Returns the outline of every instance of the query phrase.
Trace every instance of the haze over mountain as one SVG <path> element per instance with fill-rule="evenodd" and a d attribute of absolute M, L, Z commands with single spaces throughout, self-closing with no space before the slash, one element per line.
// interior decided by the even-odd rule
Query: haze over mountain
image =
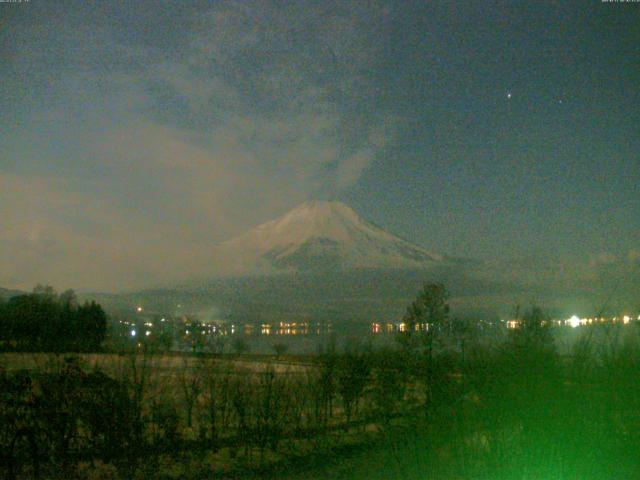
<path fill-rule="evenodd" d="M 292 271 L 323 271 L 370 268 L 420 269 L 442 264 L 443 258 L 392 234 L 360 217 L 354 210 L 341 202 L 312 200 L 301 204 L 279 218 L 262 224 L 243 234 L 220 245 L 226 259 L 237 265 L 244 265 L 235 273 L 262 273 Z"/>
<path fill-rule="evenodd" d="M 425 281 L 437 281 L 456 285 L 456 294 L 477 295 L 486 285 L 478 286 L 462 277 L 472 263 L 436 254 L 397 236 L 366 220 L 343 202 L 312 200 L 301 204 L 277 218 L 257 226 L 242 235 L 216 245 L 210 276 L 168 288 L 149 289 L 121 296 L 103 296 L 103 303 L 120 306 L 142 304 L 148 309 L 170 312 L 180 305 L 176 313 L 193 312 L 207 319 L 234 319 L 244 321 L 269 321 L 300 318 L 335 321 L 346 324 L 367 322 L 371 320 L 397 320 Z"/>
<path fill-rule="evenodd" d="M 565 314 L 566 295 L 568 291 L 579 300 L 569 304 L 573 311 L 590 312 L 588 298 L 600 298 L 582 284 L 558 284 L 556 271 L 549 273 L 531 267 L 531 280 L 526 283 L 510 273 L 514 266 L 507 261 L 497 264 L 438 255 L 393 234 L 364 219 L 342 202 L 311 200 L 303 203 L 275 219 L 259 225 L 236 237 L 216 245 L 202 275 L 187 282 L 175 282 L 122 295 L 88 295 L 88 299 L 98 299 L 107 306 L 129 309 L 138 304 L 163 312 L 192 312 L 208 318 L 269 321 L 280 319 L 311 318 L 350 322 L 365 322 L 371 320 L 398 320 L 424 282 L 443 282 L 448 288 L 457 314 L 490 316 L 512 312 L 515 305 L 542 302 L 550 309 L 558 309 Z"/>
<path fill-rule="evenodd" d="M 126 294 L 85 294 L 82 299 L 97 299 L 108 308 L 127 310 L 138 304 L 157 311 L 173 312 L 177 305 L 182 305 L 180 312 L 191 312 L 220 319 L 225 318 L 269 320 L 300 317 L 351 321 L 390 320 L 399 319 L 423 282 L 441 282 L 448 286 L 457 313 L 488 316 L 499 313 L 508 314 L 516 304 L 540 303 L 568 314 L 575 312 L 591 313 L 590 298 L 600 302 L 604 294 L 593 290 L 594 283 L 567 283 L 557 270 L 547 271 L 536 264 L 529 266 L 530 280 L 525 282 L 512 271 L 522 271 L 522 266 L 505 261 L 501 263 L 465 260 L 437 254 L 401 238 L 366 220 L 343 202 L 312 200 L 301 204 L 273 220 L 265 222 L 234 238 L 215 245 L 208 253 L 194 250 L 193 255 L 209 256 L 202 266 L 202 273 L 188 281 L 166 280 Z M 568 293 L 574 299 L 570 304 L 566 300 Z"/>

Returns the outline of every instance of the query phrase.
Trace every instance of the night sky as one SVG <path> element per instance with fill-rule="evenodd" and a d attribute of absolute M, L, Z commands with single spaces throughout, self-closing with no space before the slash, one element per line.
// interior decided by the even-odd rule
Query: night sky
<path fill-rule="evenodd" d="M 33 0 L 26 3 L 0 3 L 0 286 L 26 289 L 41 281 L 62 288 L 120 290 L 185 279 L 213 268 L 205 261 L 212 246 L 313 198 L 340 199 L 375 223 L 437 253 L 482 260 L 488 272 L 501 272 L 508 278 L 553 282 L 570 291 L 590 285 L 617 285 L 627 299 L 640 297 L 630 286 L 640 271 L 640 3 L 560 2 L 309 2 L 75 2 Z"/>

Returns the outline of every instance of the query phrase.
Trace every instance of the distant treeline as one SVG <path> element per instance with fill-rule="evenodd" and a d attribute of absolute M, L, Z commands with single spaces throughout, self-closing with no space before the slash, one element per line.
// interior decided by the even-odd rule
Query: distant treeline
<path fill-rule="evenodd" d="M 0 348 L 6 351 L 83 352 L 99 350 L 106 334 L 107 324 L 107 316 L 99 304 L 92 302 L 79 305 L 74 292 L 70 289 L 58 295 L 52 288 L 38 285 L 32 293 L 15 296 L 6 301 L 0 299 Z"/>

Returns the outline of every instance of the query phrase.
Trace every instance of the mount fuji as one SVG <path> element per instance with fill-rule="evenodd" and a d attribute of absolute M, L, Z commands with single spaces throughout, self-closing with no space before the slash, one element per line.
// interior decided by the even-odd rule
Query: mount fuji
<path fill-rule="evenodd" d="M 235 238 L 215 245 L 211 260 L 202 263 L 204 272 L 201 277 L 179 285 L 155 288 L 129 294 L 115 299 L 126 306 L 144 304 L 148 310 L 167 312 L 181 305 L 181 312 L 201 313 L 215 310 L 226 321 L 247 321 L 264 322 L 309 319 L 365 324 L 370 321 L 397 320 L 425 282 L 442 282 L 456 287 L 456 292 L 470 292 L 474 297 L 481 293 L 482 286 L 472 277 L 466 277 L 470 265 L 466 260 L 438 255 L 386 231 L 361 217 L 352 209 L 340 201 L 314 201 L 304 202 L 278 218 L 262 224 Z M 100 299 L 105 304 L 113 299 L 105 297 Z"/>
<path fill-rule="evenodd" d="M 225 253 L 225 257 L 239 259 L 246 269 L 261 273 L 270 272 L 296 271 L 301 272 L 358 269 L 418 269 L 441 265 L 444 260 L 442 256 L 430 252 L 390 233 L 360 217 L 353 209 L 338 201 L 324 201 L 312 200 L 304 203 L 278 218 L 258 226 L 238 237 L 222 243 L 220 247 Z"/>

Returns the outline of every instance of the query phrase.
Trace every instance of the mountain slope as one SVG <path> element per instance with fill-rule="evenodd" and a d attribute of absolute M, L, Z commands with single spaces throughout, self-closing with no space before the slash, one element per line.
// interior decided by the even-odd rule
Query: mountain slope
<path fill-rule="evenodd" d="M 293 270 L 300 271 L 360 268 L 423 268 L 442 263 L 441 257 L 398 237 L 363 219 L 349 207 L 337 201 L 309 201 L 300 205 L 281 217 L 263 224 L 242 235 L 224 243 L 222 247 L 231 255 L 238 255 L 244 258 L 253 256 L 258 270 L 265 271 L 265 266 L 277 270 Z"/>

